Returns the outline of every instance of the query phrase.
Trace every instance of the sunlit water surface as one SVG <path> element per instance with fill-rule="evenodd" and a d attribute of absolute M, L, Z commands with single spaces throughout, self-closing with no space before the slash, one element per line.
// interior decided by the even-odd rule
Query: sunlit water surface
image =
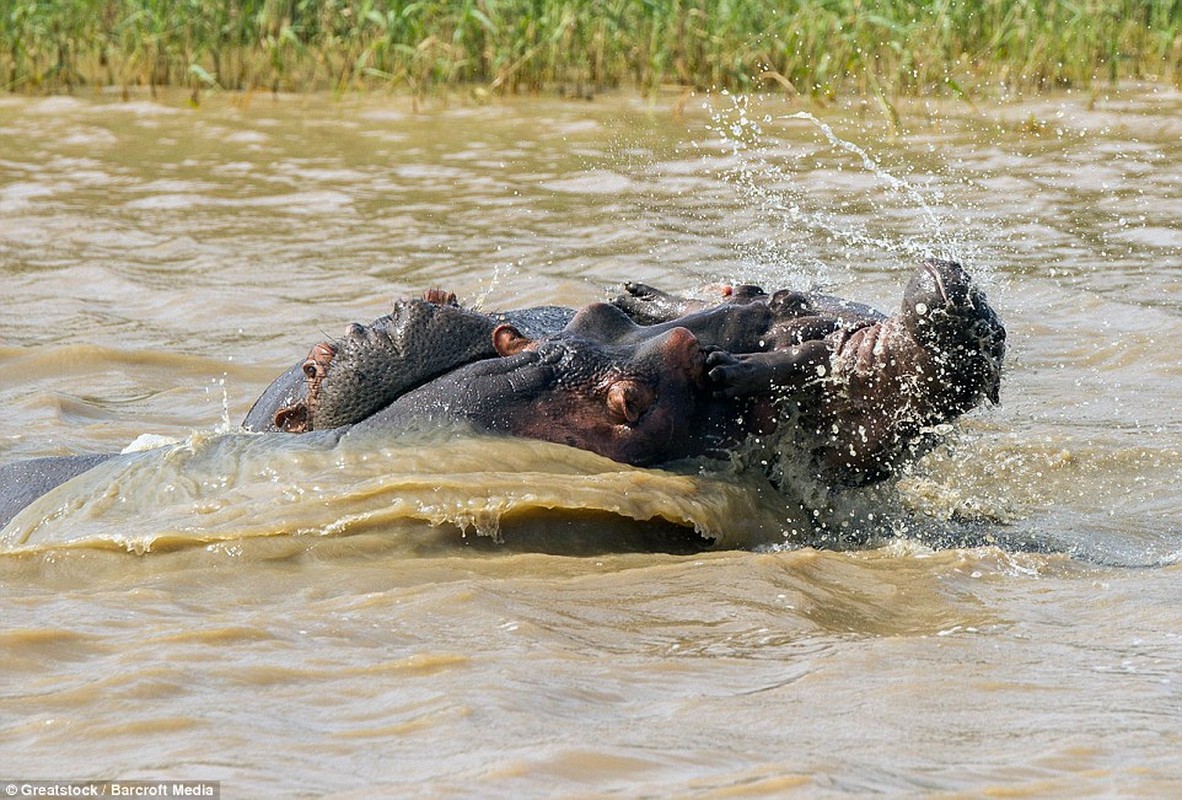
<path fill-rule="evenodd" d="M 683 103 L 606 97 L 587 104 L 532 100 L 416 111 L 400 98 L 211 98 L 204 106 L 69 98 L 0 98 L 0 459 L 121 450 L 145 433 L 177 442 L 112 463 L 44 498 L 0 534 L 0 778 L 212 778 L 227 796 L 545 795 L 767 796 L 850 792 L 1158 796 L 1182 791 L 1182 358 L 1182 94 L 1132 87 L 1100 98 L 1065 95 L 1006 105 L 907 105 L 897 133 L 868 105 L 803 109 L 787 100 L 697 96 Z M 440 285 L 485 308 L 599 301 L 626 279 L 682 290 L 721 280 L 828 290 L 893 311 L 914 260 L 927 255 L 959 257 L 982 282 L 1011 333 L 1002 406 L 970 414 L 937 449 L 883 488 L 836 498 L 811 530 L 807 512 L 757 474 L 715 464 L 642 471 L 550 444 L 458 436 L 382 441 L 332 451 L 232 433 L 259 391 L 318 341 L 384 312 L 392 298 Z"/>

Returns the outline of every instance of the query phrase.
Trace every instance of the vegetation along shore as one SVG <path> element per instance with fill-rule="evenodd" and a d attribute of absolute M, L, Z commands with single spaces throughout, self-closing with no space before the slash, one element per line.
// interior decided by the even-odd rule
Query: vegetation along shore
<path fill-rule="evenodd" d="M 610 88 L 633 87 L 647 93 L 665 87 L 746 90 L 765 88 L 823 98 L 849 91 L 880 95 L 961 94 L 993 87 L 1009 92 L 1087 86 L 1127 79 L 1182 82 L 1182 2 L 1175 0 L 825 0 L 423 0 L 7 0 L 0 4 L 0 84 L 7 91 L 42 93 L 101 87 L 184 86 L 196 96 L 207 90 L 309 91 L 396 88 L 422 95 L 459 86 L 483 94 L 558 91 L 584 95 Z"/>

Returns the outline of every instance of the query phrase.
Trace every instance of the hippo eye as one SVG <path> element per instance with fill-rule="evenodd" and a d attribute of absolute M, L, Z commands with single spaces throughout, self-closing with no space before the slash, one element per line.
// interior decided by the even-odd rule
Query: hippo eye
<path fill-rule="evenodd" d="M 328 343 L 319 343 L 313 347 L 301 368 L 304 375 L 310 379 L 321 377 L 325 375 L 328 366 L 337 352 L 337 347 Z"/>

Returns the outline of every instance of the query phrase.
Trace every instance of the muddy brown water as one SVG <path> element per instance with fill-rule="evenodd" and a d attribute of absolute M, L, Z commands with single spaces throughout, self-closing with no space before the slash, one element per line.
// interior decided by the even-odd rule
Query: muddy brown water
<path fill-rule="evenodd" d="M 415 110 L 402 98 L 211 97 L 203 106 L 94 98 L 0 98 L 0 459 L 121 450 L 145 434 L 172 442 L 65 486 L 0 531 L 0 779 L 220 779 L 224 796 L 809 796 L 859 793 L 1161 796 L 1182 791 L 1182 192 L 1182 94 L 1147 86 L 1095 97 L 1067 95 L 982 106 L 924 103 L 902 108 L 904 129 L 894 136 L 872 106 L 802 109 L 784 100 L 697 96 L 685 103 L 606 97 L 587 103 L 531 100 Z M 790 481 L 777 492 L 758 473 L 707 465 L 639 471 L 552 444 L 457 435 L 377 441 L 332 453 L 232 432 L 264 385 L 321 339 L 382 314 L 391 298 L 440 285 L 488 308 L 601 300 L 624 279 L 684 290 L 722 280 L 828 290 L 892 310 L 914 260 L 928 253 L 960 257 L 981 280 L 1011 333 L 1002 405 L 970 414 L 938 448 L 881 489 L 839 497 L 812 534 Z M 674 552 L 636 551 L 657 540 Z"/>

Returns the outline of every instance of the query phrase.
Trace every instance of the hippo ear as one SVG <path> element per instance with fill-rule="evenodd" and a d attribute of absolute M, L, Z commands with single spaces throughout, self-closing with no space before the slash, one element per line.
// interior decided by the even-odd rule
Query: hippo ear
<path fill-rule="evenodd" d="M 300 402 L 281 408 L 275 413 L 274 422 L 275 426 L 282 431 L 292 433 L 303 433 L 312 430 L 311 420 L 307 406 L 304 402 Z"/>
<path fill-rule="evenodd" d="M 727 286 L 723 286 L 723 296 L 732 300 L 739 301 L 749 301 L 766 297 L 768 292 L 758 285 L 744 284 L 739 285 Z"/>
<path fill-rule="evenodd" d="M 442 289 L 433 287 L 424 291 L 422 300 L 438 305 L 457 306 L 458 302 L 455 294 L 449 291 Z"/>
<path fill-rule="evenodd" d="M 612 383 L 607 392 L 607 405 L 612 414 L 629 424 L 635 424 L 643 413 L 650 407 L 655 400 L 655 396 L 650 387 L 630 379 L 621 379 Z"/>
<path fill-rule="evenodd" d="M 812 313 L 812 305 L 807 295 L 799 291 L 785 289 L 777 291 L 770 299 L 769 306 L 775 314 L 793 317 L 801 316 Z"/>
<path fill-rule="evenodd" d="M 533 341 L 525 337 L 513 325 L 501 324 L 495 327 L 492 334 L 494 348 L 500 356 L 506 356 L 515 355 L 523 351 L 531 345 Z"/>

